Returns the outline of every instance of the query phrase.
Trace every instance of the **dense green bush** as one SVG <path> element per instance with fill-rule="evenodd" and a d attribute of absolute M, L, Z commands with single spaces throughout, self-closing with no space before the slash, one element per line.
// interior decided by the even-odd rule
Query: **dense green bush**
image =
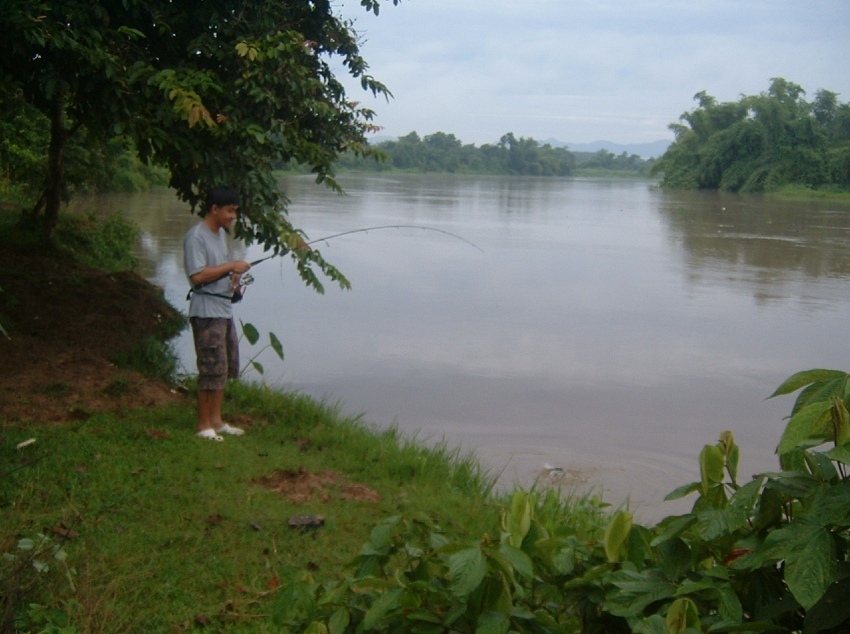
<path fill-rule="evenodd" d="M 66 187 L 70 193 L 80 191 L 141 191 L 156 185 L 167 185 L 168 175 L 166 170 L 143 163 L 129 140 L 121 136 L 116 136 L 104 142 L 89 135 L 82 127 L 70 139 L 66 152 Z M 31 202 L 37 201 L 43 192 L 49 140 L 50 123 L 42 113 L 19 97 L 5 95 L 0 98 L 0 180 L 15 199 L 22 198 Z"/>
<path fill-rule="evenodd" d="M 698 495 L 691 512 L 666 518 L 653 528 L 635 524 L 630 513 L 622 509 L 604 519 L 595 510 L 591 526 L 574 521 L 589 514 L 536 491 L 514 493 L 504 505 L 499 526 L 475 541 L 450 541 L 428 517 L 392 517 L 376 525 L 344 582 L 320 586 L 309 574 L 287 586 L 277 599 L 272 613 L 277 625 L 305 632 L 338 634 L 351 631 L 502 634 L 513 632 L 696 634 L 703 632 L 850 632 L 850 479 L 846 473 L 850 458 L 850 374 L 835 371 L 814 370 L 793 375 L 773 396 L 801 391 L 778 447 L 779 471 L 760 474 L 741 484 L 738 478 L 739 451 L 731 432 L 724 432 L 716 444 L 706 445 L 700 455 L 700 480 L 677 489 L 668 498 Z"/>

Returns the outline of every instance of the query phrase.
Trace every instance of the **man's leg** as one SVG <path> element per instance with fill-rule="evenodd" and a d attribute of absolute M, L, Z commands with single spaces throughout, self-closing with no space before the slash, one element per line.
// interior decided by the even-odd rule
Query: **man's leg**
<path fill-rule="evenodd" d="M 239 377 L 239 357 L 238 338 L 233 318 L 227 322 L 225 334 L 226 366 L 227 366 L 226 373 L 228 378 L 235 379 Z M 214 429 L 219 433 L 233 435 L 243 435 L 245 430 L 229 425 L 223 421 L 221 413 L 224 393 L 224 388 L 218 398 L 217 408 L 213 413 L 212 424 Z"/>
<path fill-rule="evenodd" d="M 221 413 L 224 393 L 224 389 L 216 390 L 212 390 L 198 389 L 198 433 L 210 428 L 216 430 L 222 427 L 222 420 Z"/>
<path fill-rule="evenodd" d="M 198 373 L 198 420 L 197 433 L 203 437 L 218 440 L 222 439 L 217 432 L 222 426 L 221 411 L 227 374 L 226 342 L 227 336 L 227 321 L 222 319 L 208 319 L 193 317 L 191 321 L 197 357 Z"/>

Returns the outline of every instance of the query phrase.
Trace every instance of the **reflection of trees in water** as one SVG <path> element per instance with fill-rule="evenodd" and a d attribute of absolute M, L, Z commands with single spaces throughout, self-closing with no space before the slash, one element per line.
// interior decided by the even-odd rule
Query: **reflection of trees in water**
<path fill-rule="evenodd" d="M 179 255 L 177 263 L 182 268 L 182 239 L 189 227 L 200 219 L 192 213 L 189 204 L 179 200 L 173 190 L 160 188 L 142 192 L 101 194 L 76 197 L 67 211 L 74 213 L 83 213 L 94 212 L 99 214 L 120 213 L 136 225 L 140 231 L 140 241 L 135 255 L 138 259 L 137 272 L 148 279 L 156 278 L 160 269 L 164 266 L 173 266 L 169 259 Z M 240 255 L 245 249 L 240 245 L 235 247 L 235 252 Z"/>
<path fill-rule="evenodd" d="M 660 214 L 668 221 L 672 241 L 683 247 L 692 279 L 716 279 L 719 274 L 733 283 L 737 280 L 756 285 L 756 294 L 766 296 L 765 287 L 822 278 L 850 278 L 850 206 L 815 202 L 778 202 L 752 196 L 726 196 L 714 193 L 668 193 L 661 199 Z"/>

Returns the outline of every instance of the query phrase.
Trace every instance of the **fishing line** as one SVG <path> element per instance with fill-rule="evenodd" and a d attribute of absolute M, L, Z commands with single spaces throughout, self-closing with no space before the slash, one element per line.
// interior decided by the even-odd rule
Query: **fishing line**
<path fill-rule="evenodd" d="M 329 235 L 305 243 L 308 245 L 324 242 L 337 238 L 358 233 L 365 233 L 370 231 L 392 229 L 413 229 L 429 231 L 440 233 L 457 239 L 473 247 L 483 253 L 483 249 L 471 241 L 457 234 L 439 228 L 419 225 L 385 225 L 353 229 Z M 289 250 L 284 251 L 266 256 L 250 263 L 252 267 L 266 260 L 279 256 L 285 255 Z"/>
<path fill-rule="evenodd" d="M 318 243 L 350 235 L 372 231 L 392 229 L 414 229 L 434 232 L 449 236 L 461 241 L 484 253 L 483 249 L 471 241 L 455 233 L 442 229 L 434 227 L 419 225 L 395 224 L 393 225 L 383 225 L 353 229 L 333 234 L 304 243 L 309 246 Z M 286 255 L 292 249 L 284 249 L 248 263 L 253 267 L 269 259 Z M 227 273 L 217 278 L 191 288 L 187 296 L 187 301 L 193 292 L 198 292 L 204 287 L 227 277 L 231 274 Z M 234 304 L 242 299 L 241 293 L 237 290 L 230 299 Z M 241 286 L 246 286 L 255 280 L 247 273 L 241 277 L 248 280 Z"/>

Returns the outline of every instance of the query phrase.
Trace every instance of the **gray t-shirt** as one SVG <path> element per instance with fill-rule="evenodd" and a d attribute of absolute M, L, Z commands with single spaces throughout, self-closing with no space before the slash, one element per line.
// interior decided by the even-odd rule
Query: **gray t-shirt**
<path fill-rule="evenodd" d="M 210 266 L 216 266 L 232 260 L 229 250 L 225 231 L 221 230 L 216 234 L 207 227 L 204 222 L 199 222 L 186 233 L 183 244 L 184 250 L 184 267 L 187 278 Z M 216 318 L 232 318 L 232 305 L 230 299 L 232 292 L 229 276 L 208 285 L 190 295 L 189 317 Z"/>

